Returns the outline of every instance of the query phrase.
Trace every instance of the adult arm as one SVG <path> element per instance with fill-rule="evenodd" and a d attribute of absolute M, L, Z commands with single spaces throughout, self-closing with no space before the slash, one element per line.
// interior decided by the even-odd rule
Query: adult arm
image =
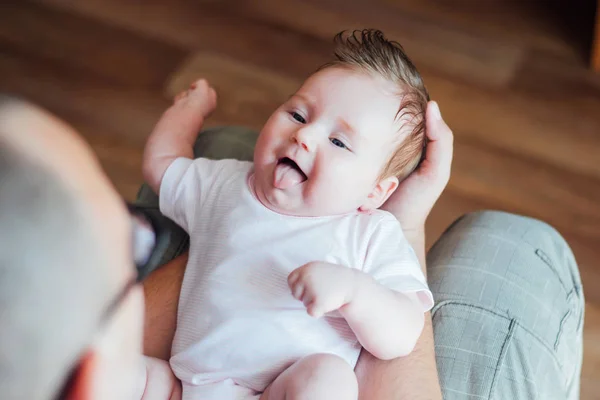
<path fill-rule="evenodd" d="M 363 349 L 356 367 L 356 373 L 359 381 L 360 399 L 379 400 L 404 399 L 425 400 L 442 399 L 436 367 L 431 316 L 429 312 L 424 315 L 424 325 L 421 335 L 412 351 L 409 355 L 388 361 L 383 361 L 376 358 L 368 352 Z M 419 237 L 416 231 L 412 238 L 407 238 L 417 253 L 421 264 L 425 267 L 424 234 Z"/>
<path fill-rule="evenodd" d="M 415 251 L 425 274 L 426 274 L 425 239 L 424 227 L 427 216 L 448 182 L 450 174 L 453 138 L 452 133 L 441 117 L 437 104 L 430 101 L 426 115 L 426 130 L 429 141 L 426 156 L 419 168 L 404 181 L 384 206 L 386 210 L 392 213 L 402 224 L 405 236 Z M 422 333 L 413 351 L 407 356 L 388 361 L 379 360 L 363 349 L 356 368 L 361 399 L 378 400 L 405 399 L 423 400 L 428 399 L 442 399 L 436 367 L 431 315 L 427 312 Z"/>
<path fill-rule="evenodd" d="M 165 360 L 169 360 L 171 353 L 171 348 L 176 326 L 178 301 L 184 274 L 189 254 L 185 253 L 153 272 L 144 283 L 145 303 L 144 350 L 145 355 Z"/>

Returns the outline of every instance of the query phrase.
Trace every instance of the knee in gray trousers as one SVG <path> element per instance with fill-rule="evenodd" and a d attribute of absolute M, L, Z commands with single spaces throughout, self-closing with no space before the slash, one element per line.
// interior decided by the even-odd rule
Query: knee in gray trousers
<path fill-rule="evenodd" d="M 442 236 L 430 251 L 427 258 L 429 284 L 437 304 L 432 311 L 438 371 L 445 399 L 577 399 L 579 395 L 579 382 L 582 359 L 582 339 L 584 300 L 580 277 L 574 257 L 567 243 L 555 229 L 540 221 L 503 212 L 485 211 L 465 215 L 452 225 Z"/>

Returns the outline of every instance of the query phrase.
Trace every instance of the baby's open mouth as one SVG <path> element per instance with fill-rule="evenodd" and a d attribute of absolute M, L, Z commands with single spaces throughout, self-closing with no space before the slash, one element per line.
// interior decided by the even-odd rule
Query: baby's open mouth
<path fill-rule="evenodd" d="M 287 157 L 283 157 L 278 161 L 278 165 L 283 164 L 288 166 L 292 168 L 298 172 L 303 178 L 303 181 L 307 180 L 307 176 L 297 164 L 296 162 L 291 159 Z"/>
<path fill-rule="evenodd" d="M 279 159 L 275 168 L 274 175 L 274 181 L 273 183 L 276 188 L 285 189 L 295 186 L 307 180 L 307 176 L 297 164 L 297 163 L 288 157 L 284 157 Z"/>

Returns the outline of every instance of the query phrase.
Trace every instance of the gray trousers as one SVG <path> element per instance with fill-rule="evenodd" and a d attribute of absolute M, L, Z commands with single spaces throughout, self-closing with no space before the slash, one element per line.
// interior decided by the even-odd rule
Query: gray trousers
<path fill-rule="evenodd" d="M 555 229 L 537 220 L 502 212 L 484 211 L 465 215 L 457 220 L 440 238 L 427 255 L 428 281 L 436 302 L 432 312 L 437 366 L 444 399 L 579 399 L 579 384 L 582 361 L 582 340 L 584 300 L 580 277 L 574 257 L 567 243 Z M 228 158 L 251 160 L 257 133 L 244 128 L 226 127 L 207 130 L 200 134 L 195 147 L 195 156 L 217 159 Z M 189 241 L 186 233 L 173 223 L 170 247 L 162 261 L 166 262 L 187 250 Z M 157 196 L 145 185 L 139 192 L 137 203 L 146 208 L 147 212 L 159 215 Z"/>

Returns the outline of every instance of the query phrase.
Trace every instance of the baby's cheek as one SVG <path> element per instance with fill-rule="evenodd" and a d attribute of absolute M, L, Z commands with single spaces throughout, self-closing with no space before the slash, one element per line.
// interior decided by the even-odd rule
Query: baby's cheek
<path fill-rule="evenodd" d="M 313 185 L 308 185 L 309 197 L 311 198 L 311 202 L 329 210 L 329 213 L 336 212 L 339 207 L 343 207 L 345 202 L 348 200 L 348 189 L 351 183 L 343 183 L 338 176 L 323 176 L 319 182 L 313 182 Z"/>

